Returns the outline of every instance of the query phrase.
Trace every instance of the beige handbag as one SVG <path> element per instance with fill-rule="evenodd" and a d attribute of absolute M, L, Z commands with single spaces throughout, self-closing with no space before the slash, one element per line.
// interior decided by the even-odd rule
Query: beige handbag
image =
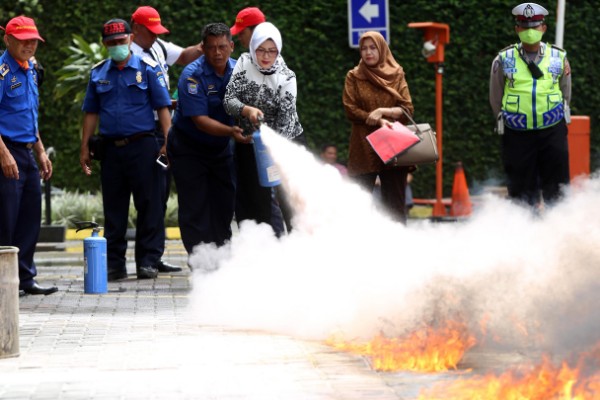
<path fill-rule="evenodd" d="M 404 113 L 412 124 L 406 126 L 418 135 L 421 140 L 420 142 L 410 148 L 405 152 L 395 157 L 395 159 L 390 164 L 398 166 L 409 166 L 435 163 L 439 158 L 437 144 L 436 134 L 428 123 L 416 124 L 410 115 L 405 109 L 401 107 Z"/>

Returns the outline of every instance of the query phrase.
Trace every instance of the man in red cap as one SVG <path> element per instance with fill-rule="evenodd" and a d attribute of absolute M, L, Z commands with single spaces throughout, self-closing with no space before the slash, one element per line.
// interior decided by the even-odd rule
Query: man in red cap
<path fill-rule="evenodd" d="M 132 31 L 134 35 L 131 49 L 133 53 L 141 56 L 148 55 L 156 61 L 157 61 L 165 74 L 168 72 L 168 67 L 175 64 L 182 65 L 186 65 L 193 61 L 202 55 L 202 49 L 200 44 L 195 45 L 184 48 L 172 43 L 158 38 L 158 35 L 169 33 L 169 30 L 162 25 L 160 16 L 157 10 L 149 6 L 141 6 L 132 14 L 131 25 Z"/>
<path fill-rule="evenodd" d="M 40 179 L 49 180 L 52 174 L 52 164 L 45 151 L 38 129 L 38 74 L 31 61 L 36 51 L 39 40 L 43 41 L 32 18 L 20 16 L 10 20 L 6 26 L 4 38 L 6 50 L 0 57 L 0 165 L 2 169 L 0 176 L 0 245 L 18 247 L 19 285 L 20 290 L 27 294 L 50 294 L 57 291 L 57 287 L 42 287 L 34 279 L 37 273 L 34 257 L 35 247 L 39 236 L 41 216 L 41 190 Z M 37 157 L 38 164 L 34 158 L 34 152 Z"/>
<path fill-rule="evenodd" d="M 149 6 L 140 6 L 132 15 L 131 22 L 131 26 L 133 34 L 133 41 L 130 48 L 133 53 L 141 57 L 145 56 L 149 57 L 158 63 L 165 77 L 168 90 L 170 87 L 168 71 L 170 66 L 175 64 L 182 65 L 187 65 L 199 57 L 203 54 L 201 45 L 199 44 L 183 48 L 175 44 L 158 38 L 158 35 L 169 33 L 169 30 L 162 25 L 160 16 L 157 10 Z M 162 195 L 164 212 L 166 212 L 166 204 L 168 200 L 171 177 L 169 169 L 165 169 L 161 172 L 162 188 Z M 181 271 L 181 268 L 169 264 L 161 259 L 158 265 L 158 271 L 164 273 Z M 156 135 L 160 145 L 164 145 L 164 137 L 156 115 L 155 119 L 157 122 Z"/>
<path fill-rule="evenodd" d="M 235 24 L 231 28 L 231 35 L 237 35 L 241 44 L 244 48 L 248 49 L 251 37 L 255 27 L 259 24 L 265 22 L 266 18 L 260 9 L 255 7 L 248 7 L 241 10 L 237 15 Z"/>

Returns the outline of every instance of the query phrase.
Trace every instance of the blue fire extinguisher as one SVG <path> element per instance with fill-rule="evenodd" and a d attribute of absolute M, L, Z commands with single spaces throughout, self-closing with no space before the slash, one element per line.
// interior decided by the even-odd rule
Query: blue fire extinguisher
<path fill-rule="evenodd" d="M 102 228 L 95 222 L 87 221 L 75 222 L 78 227 L 77 232 L 84 229 L 92 229 L 92 236 L 88 237 L 84 239 L 84 293 L 89 294 L 98 294 L 107 293 L 107 243 L 105 238 L 97 235 Z"/>
<path fill-rule="evenodd" d="M 273 187 L 279 185 L 281 181 L 279 168 L 275 164 L 267 148 L 262 140 L 260 130 L 258 130 L 253 133 L 254 150 L 260 185 L 264 187 Z"/>

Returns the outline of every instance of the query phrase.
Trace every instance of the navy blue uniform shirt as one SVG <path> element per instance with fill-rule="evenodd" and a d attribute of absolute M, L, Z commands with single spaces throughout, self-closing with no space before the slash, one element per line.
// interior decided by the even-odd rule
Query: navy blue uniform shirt
<path fill-rule="evenodd" d="M 6 50 L 0 57 L 0 135 L 8 137 L 11 141 L 26 143 L 37 142 L 39 96 L 37 79 L 38 75 L 32 64 L 28 61 L 29 68 L 25 71 Z"/>
<path fill-rule="evenodd" d="M 112 60 L 106 60 L 96 66 L 92 69 L 82 110 L 86 112 L 99 114 L 100 121 L 99 128 L 100 134 L 107 136 L 128 136 L 142 132 L 154 132 L 155 126 L 154 109 L 170 106 L 171 102 L 164 76 L 157 63 L 150 59 L 143 59 L 133 53 L 125 66 L 121 71 Z"/>
<path fill-rule="evenodd" d="M 207 63 L 204 55 L 185 67 L 179 80 L 178 87 L 178 103 L 173 122 L 174 126 L 192 139 L 201 144 L 222 149 L 229 144 L 230 136 L 215 136 L 198 129 L 191 118 L 193 116 L 207 116 L 229 126 L 233 125 L 234 119 L 226 113 L 223 104 L 226 87 L 231 77 L 236 60 L 229 58 L 224 76 L 218 76 L 212 67 Z"/>

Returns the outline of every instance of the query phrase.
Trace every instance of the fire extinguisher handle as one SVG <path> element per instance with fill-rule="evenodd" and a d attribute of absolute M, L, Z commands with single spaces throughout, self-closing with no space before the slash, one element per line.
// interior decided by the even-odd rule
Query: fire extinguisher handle
<path fill-rule="evenodd" d="M 79 232 L 80 230 L 89 229 L 95 229 L 99 228 L 99 227 L 98 223 L 91 221 L 75 221 L 75 226 L 76 224 L 77 228 L 76 232 Z"/>

